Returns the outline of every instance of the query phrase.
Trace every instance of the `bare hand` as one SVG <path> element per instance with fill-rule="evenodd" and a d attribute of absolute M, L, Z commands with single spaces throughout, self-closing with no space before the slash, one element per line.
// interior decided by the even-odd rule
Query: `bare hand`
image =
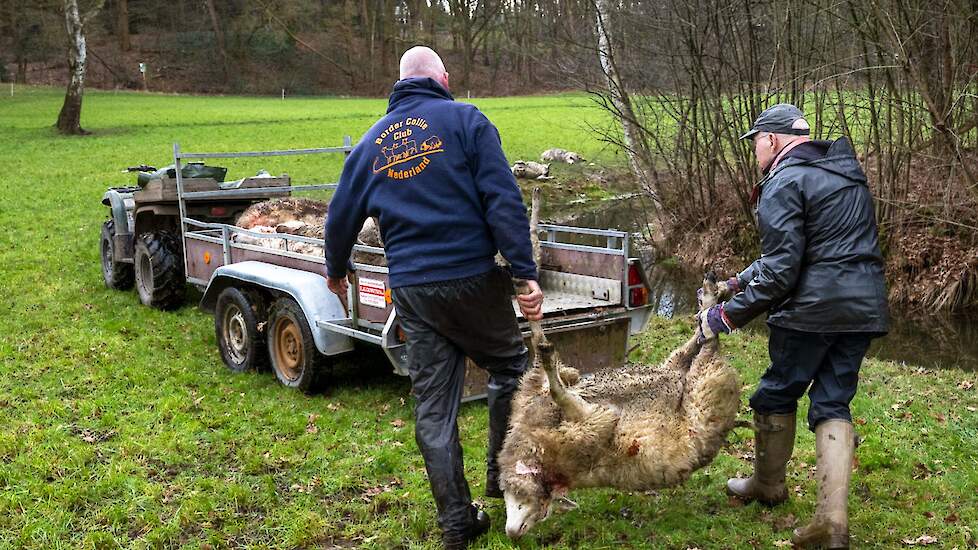
<path fill-rule="evenodd" d="M 543 318 L 542 309 L 542 305 L 544 297 L 543 293 L 537 281 L 527 279 L 526 283 L 531 292 L 524 294 L 516 294 L 517 302 L 525 319 L 529 321 L 538 321 Z"/>
<path fill-rule="evenodd" d="M 337 295 L 342 299 L 346 298 L 349 286 L 346 277 L 334 278 L 327 276 L 327 285 L 330 291 Z"/>

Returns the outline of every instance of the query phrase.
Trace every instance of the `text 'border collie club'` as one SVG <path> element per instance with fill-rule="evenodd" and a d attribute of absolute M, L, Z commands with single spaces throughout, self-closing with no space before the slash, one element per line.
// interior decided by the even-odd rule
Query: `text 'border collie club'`
<path fill-rule="evenodd" d="M 386 171 L 387 177 L 397 180 L 409 179 L 421 173 L 430 163 L 429 155 L 444 152 L 443 143 L 440 137 L 432 134 L 426 137 L 424 132 L 428 129 L 428 123 L 422 118 L 409 117 L 404 120 L 392 124 L 379 135 L 373 142 L 380 147 L 380 154 L 375 158 L 372 171 L 376 174 Z M 410 166 L 402 167 L 407 162 Z"/>

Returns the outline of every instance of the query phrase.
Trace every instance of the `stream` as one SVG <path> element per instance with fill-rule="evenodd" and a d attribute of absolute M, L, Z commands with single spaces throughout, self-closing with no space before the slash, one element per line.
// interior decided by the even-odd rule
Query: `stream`
<path fill-rule="evenodd" d="M 874 340 L 868 356 L 929 368 L 958 368 L 968 371 L 978 371 L 978 316 L 908 313 L 893 307 L 891 311 L 891 327 L 888 336 Z M 655 265 L 649 250 L 633 245 L 630 254 L 642 258 L 652 290 L 649 298 L 658 315 L 668 318 L 690 316 L 695 312 L 695 292 L 701 283 L 702 274 L 685 272 L 677 267 Z M 647 232 L 645 216 L 640 199 L 633 197 L 609 201 L 598 208 L 570 214 L 565 214 L 574 204 L 542 213 L 569 225 L 597 228 L 612 228 L 639 235 Z M 756 319 L 744 328 L 752 332 L 767 333 L 767 327 L 762 319 Z"/>

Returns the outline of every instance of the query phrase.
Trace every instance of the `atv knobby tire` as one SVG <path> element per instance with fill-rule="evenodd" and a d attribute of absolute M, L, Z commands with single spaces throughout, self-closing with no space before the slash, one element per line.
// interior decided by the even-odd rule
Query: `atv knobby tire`
<path fill-rule="evenodd" d="M 280 297 L 270 309 L 266 331 L 270 361 L 277 378 L 283 385 L 309 393 L 318 389 L 320 377 L 325 375 L 326 361 L 316 347 L 305 315 L 296 301 L 289 297 Z"/>
<path fill-rule="evenodd" d="M 115 233 L 114 220 L 108 220 L 103 223 L 101 230 L 100 249 L 102 272 L 105 285 L 108 289 L 123 290 L 131 288 L 134 282 L 134 266 L 130 264 L 114 261 L 114 239 Z"/>
<path fill-rule="evenodd" d="M 240 372 L 251 370 L 263 370 L 268 364 L 268 349 L 265 344 L 264 334 L 258 328 L 263 319 L 260 319 L 259 304 L 252 301 L 244 292 L 234 287 L 228 287 L 221 292 L 217 299 L 214 318 L 217 344 L 224 362 L 231 371 Z"/>
<path fill-rule="evenodd" d="M 185 282 L 183 260 L 178 236 L 170 231 L 163 230 L 141 234 L 137 239 L 134 253 L 136 289 L 143 304 L 155 308 L 165 310 L 177 308 L 183 303 L 185 289 Z"/>

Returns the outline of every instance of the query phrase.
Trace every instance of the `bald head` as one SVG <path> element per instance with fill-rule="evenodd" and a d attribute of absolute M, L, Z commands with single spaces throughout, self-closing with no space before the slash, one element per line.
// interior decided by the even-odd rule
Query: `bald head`
<path fill-rule="evenodd" d="M 407 50 L 401 57 L 399 68 L 399 79 L 426 77 L 434 79 L 448 89 L 448 74 L 440 57 L 434 50 L 425 46 L 416 46 Z"/>

